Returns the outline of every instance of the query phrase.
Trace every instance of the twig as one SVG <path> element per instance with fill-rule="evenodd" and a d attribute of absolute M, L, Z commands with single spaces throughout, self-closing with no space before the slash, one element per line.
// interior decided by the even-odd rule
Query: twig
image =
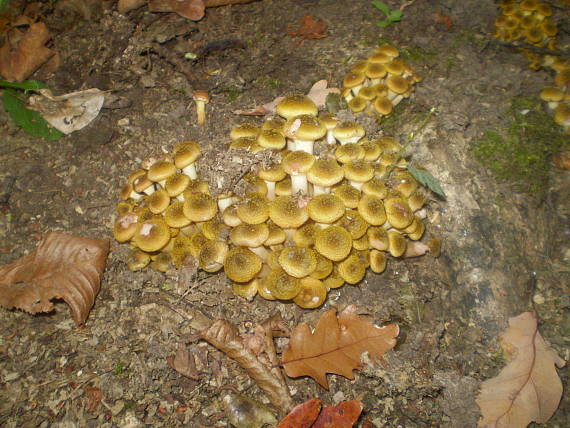
<path fill-rule="evenodd" d="M 208 8 L 209 7 L 217 7 L 232 4 L 241 4 L 250 3 L 258 0 L 204 0 L 204 6 Z"/>
<path fill-rule="evenodd" d="M 402 11 L 406 8 L 412 5 L 417 0 L 409 0 L 405 2 L 399 7 L 399 10 Z"/>
<path fill-rule="evenodd" d="M 526 49 L 536 53 L 555 56 L 570 57 L 570 51 L 566 50 L 552 50 L 545 48 L 535 46 L 522 43 L 505 42 L 497 39 L 492 38 L 487 40 L 491 44 L 513 48 L 520 49 Z"/>

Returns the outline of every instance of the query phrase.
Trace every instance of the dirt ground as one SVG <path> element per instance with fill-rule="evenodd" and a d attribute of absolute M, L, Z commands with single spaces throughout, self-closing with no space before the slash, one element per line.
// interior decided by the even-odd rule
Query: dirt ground
<path fill-rule="evenodd" d="M 110 237 L 119 192 L 127 176 L 146 157 L 170 150 L 180 140 L 198 140 L 207 154 L 228 141 L 230 128 L 249 119 L 231 112 L 266 103 L 281 95 L 307 91 L 315 81 L 327 78 L 331 86 L 339 86 L 350 64 L 364 58 L 383 39 L 407 52 L 407 60 L 423 78 L 411 98 L 401 103 L 393 120 L 382 123 L 362 118 L 368 134 L 405 138 L 415 131 L 410 156 L 428 168 L 446 190 L 447 200 L 435 198 L 429 205 L 428 236 L 443 239 L 442 257 L 392 260 L 382 275 L 369 274 L 361 284 L 332 291 L 324 307 L 313 311 L 257 298 L 250 303 L 233 294 L 223 273 L 192 278 L 182 272 L 128 271 L 126 247 L 113 242 L 100 294 L 85 326 L 76 329 L 63 302 L 54 313 L 34 317 L 20 311 L 0 310 L 0 427 L 48 427 L 229 426 L 220 406 L 220 387 L 230 386 L 260 401 L 268 402 L 253 381 L 233 362 L 205 342 L 193 346 L 206 357 L 201 381 L 189 380 L 168 367 L 166 359 L 193 333 L 186 320 L 170 308 L 194 307 L 213 317 L 230 319 L 245 333 L 278 309 L 290 324 L 316 320 L 326 309 L 354 303 L 379 323 L 397 322 L 402 330 L 398 345 L 380 365 L 366 365 L 352 381 L 332 375 L 328 392 L 309 379 L 287 379 L 296 404 L 315 396 L 329 404 L 357 398 L 364 403 L 364 415 L 379 427 L 473 427 L 480 415 L 474 398 L 482 381 L 496 375 L 505 362 L 497 340 L 508 318 L 528 310 L 537 310 L 542 335 L 565 360 L 569 359 L 570 179 L 568 171 L 552 170 L 549 186 L 539 194 L 519 193 L 475 160 L 470 148 L 486 130 L 506 128 L 508 119 L 504 113 L 513 97 L 533 97 L 553 79 L 547 71 L 533 72 L 519 51 L 492 43 L 490 35 L 497 10 L 492 0 L 417 0 L 405 9 L 402 21 L 381 29 L 376 24 L 382 16 L 368 1 L 302 0 L 267 0 L 208 9 L 201 22 L 192 22 L 173 14 L 149 13 L 146 6 L 120 16 L 112 5 L 71 0 L 45 3 L 45 21 L 54 34 L 53 47 L 61 57 L 61 66 L 52 74 L 41 71 L 33 77 L 46 82 L 58 94 L 94 87 L 110 91 L 119 98 L 88 127 L 56 142 L 33 138 L 14 125 L 5 111 L 0 111 L 0 203 L 0 264 L 9 263 L 34 249 L 42 232 L 57 231 L 97 238 Z M 327 22 L 326 38 L 303 40 L 287 36 L 306 14 Z M 197 126 L 192 90 L 205 89 L 211 94 L 206 127 Z M 567 427 L 570 404 L 566 397 L 547 427 Z M 570 374 L 567 367 L 559 370 L 565 389 L 569 387 Z M 436 112 L 421 130 L 418 125 L 432 107 Z M 196 61 L 180 61 L 186 52 L 199 52 Z M 568 20 L 561 37 L 568 37 Z"/>

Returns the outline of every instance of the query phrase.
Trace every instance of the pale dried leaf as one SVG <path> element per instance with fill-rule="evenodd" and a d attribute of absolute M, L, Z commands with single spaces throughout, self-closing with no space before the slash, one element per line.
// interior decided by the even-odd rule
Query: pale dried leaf
<path fill-rule="evenodd" d="M 195 362 L 194 357 L 189 351 L 187 347 L 183 344 L 179 344 L 176 354 L 172 356 L 167 357 L 167 362 L 170 367 L 178 372 L 184 376 L 194 380 L 199 380 L 200 376 L 197 370 Z"/>
<path fill-rule="evenodd" d="M 272 372 L 270 367 L 260 361 L 254 353 L 249 349 L 245 347 L 235 327 L 229 322 L 225 320 L 216 320 L 210 327 L 200 332 L 202 338 L 234 360 L 239 364 L 258 385 L 261 390 L 266 394 L 273 405 L 279 408 L 288 409 L 292 406 L 292 400 L 290 394 L 286 385 Z"/>
<path fill-rule="evenodd" d="M 546 423 L 557 409 L 562 393 L 562 384 L 554 366 L 562 367 L 565 363 L 545 342 L 539 333 L 536 317 L 532 312 L 525 312 L 518 316 L 509 319 L 509 326 L 501 338 L 501 343 L 509 362 L 497 376 L 484 382 L 476 401 L 481 409 L 482 416 L 477 427 L 486 428 L 523 428 L 533 421 L 540 423 Z"/>
<path fill-rule="evenodd" d="M 33 314 L 52 311 L 54 307 L 51 299 L 63 299 L 70 307 L 72 316 L 77 326 L 83 324 L 87 318 L 100 288 L 101 280 L 109 250 L 109 239 L 97 240 L 55 232 L 44 235 L 36 250 L 10 264 L 0 268 L 0 306 L 7 308 L 18 308 Z"/>
<path fill-rule="evenodd" d="M 362 411 L 363 407 L 362 402 L 358 400 L 352 400 L 350 401 L 344 401 L 335 406 L 328 406 L 323 409 L 318 418 L 312 426 L 314 428 L 328 428 L 332 427 L 337 428 L 352 428 L 358 419 Z"/>
<path fill-rule="evenodd" d="M 327 88 L 328 82 L 324 79 L 319 81 L 318 81 L 312 86 L 307 95 L 316 105 L 320 108 L 325 106 L 327 96 L 332 93 L 340 94 L 340 89 L 335 87 Z"/>
<path fill-rule="evenodd" d="M 205 8 L 203 0 L 149 0 L 149 11 L 154 12 L 174 12 L 185 18 L 195 21 L 202 19 L 205 13 Z"/>
<path fill-rule="evenodd" d="M 318 417 L 322 407 L 322 404 L 320 400 L 316 398 L 312 398 L 298 405 L 291 410 L 287 416 L 280 421 L 276 428 L 310 428 Z"/>
<path fill-rule="evenodd" d="M 117 9 L 120 14 L 124 14 L 132 10 L 139 9 L 137 8 L 141 7 L 147 3 L 147 0 L 119 0 L 117 4 Z"/>
<path fill-rule="evenodd" d="M 322 386 L 328 390 L 327 373 L 333 373 L 341 375 L 349 379 L 353 379 L 353 370 L 359 369 L 361 354 L 367 350 L 372 357 L 379 357 L 388 350 L 395 346 L 399 328 L 395 323 L 382 327 L 378 327 L 356 313 L 352 307 L 337 316 L 336 309 L 332 309 L 323 314 L 313 332 L 306 323 L 299 324 L 292 333 L 288 348 L 283 352 L 283 364 L 287 375 L 291 377 L 310 376 Z"/>
<path fill-rule="evenodd" d="M 66 134 L 82 129 L 94 120 L 98 115 L 103 105 L 105 98 L 104 91 L 94 88 L 91 89 L 74 92 L 58 96 L 54 96 L 49 89 L 41 89 L 39 95 L 32 95 L 29 99 L 29 108 L 38 112 L 53 127 Z"/>
<path fill-rule="evenodd" d="M 19 82 L 23 81 L 33 73 L 43 64 L 53 56 L 55 52 L 44 46 L 52 37 L 44 23 L 39 22 L 31 25 L 25 34 L 18 38 L 17 43 L 12 45 L 7 41 L 0 49 L 0 75 L 5 79 L 10 81 Z"/>

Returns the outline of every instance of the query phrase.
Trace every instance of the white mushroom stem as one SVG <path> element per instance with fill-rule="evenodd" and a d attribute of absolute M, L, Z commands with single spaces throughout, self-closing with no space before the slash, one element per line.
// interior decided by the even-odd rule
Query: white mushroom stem
<path fill-rule="evenodd" d="M 264 263 L 267 261 L 269 254 L 268 250 L 262 245 L 263 246 L 255 247 L 249 247 L 249 249 L 261 258 Z"/>
<path fill-rule="evenodd" d="M 306 174 L 293 174 L 289 176 L 291 177 L 292 195 L 296 195 L 300 193 L 304 195 L 308 195 L 308 184 Z"/>
<path fill-rule="evenodd" d="M 347 103 L 351 101 L 354 97 L 351 91 L 347 91 L 345 95 L 344 94 L 344 98 Z"/>
<path fill-rule="evenodd" d="M 296 139 L 295 141 L 294 139 L 295 146 L 297 151 L 303 151 L 313 155 L 313 151 L 314 141 L 308 140 L 300 140 Z"/>
<path fill-rule="evenodd" d="M 403 257 L 406 258 L 416 257 L 424 255 L 429 251 L 429 246 L 419 241 L 408 241 L 406 249 Z"/>
<path fill-rule="evenodd" d="M 194 180 L 197 178 L 197 174 L 195 166 L 195 162 L 192 162 L 192 163 L 188 165 L 182 169 L 182 172 L 188 176 L 193 180 Z"/>
<path fill-rule="evenodd" d="M 197 117 L 197 123 L 202 126 L 205 122 L 205 103 L 203 100 L 197 99 L 195 101 L 196 105 Z"/>
<path fill-rule="evenodd" d="M 332 145 L 336 144 L 336 140 L 333 134 L 333 129 L 329 129 L 328 131 L 327 129 L 326 138 L 327 144 Z"/>
<path fill-rule="evenodd" d="M 267 188 L 267 192 L 266 197 L 268 200 L 274 200 L 275 198 L 275 187 L 276 183 L 273 181 L 264 180 L 266 184 Z"/>
<path fill-rule="evenodd" d="M 313 195 L 316 196 L 320 194 L 329 194 L 331 190 L 332 189 L 328 186 L 318 186 L 313 184 Z"/>
<path fill-rule="evenodd" d="M 350 185 L 351 185 L 360 191 L 362 190 L 362 185 L 363 187 L 364 182 L 362 182 L 350 180 Z"/>
<path fill-rule="evenodd" d="M 286 146 L 287 150 L 294 151 L 296 150 L 296 142 L 293 140 L 288 138 L 287 140 L 287 144 Z"/>
<path fill-rule="evenodd" d="M 351 88 L 351 92 L 353 96 L 357 96 L 360 89 L 364 86 L 362 83 Z"/>
<path fill-rule="evenodd" d="M 135 201 L 140 201 L 138 200 L 142 199 L 143 195 L 133 190 L 132 190 L 129 196 L 129 198 L 133 199 Z"/>
<path fill-rule="evenodd" d="M 226 195 L 218 198 L 218 207 L 220 212 L 222 212 L 229 206 L 236 202 L 236 198 L 230 195 Z"/>

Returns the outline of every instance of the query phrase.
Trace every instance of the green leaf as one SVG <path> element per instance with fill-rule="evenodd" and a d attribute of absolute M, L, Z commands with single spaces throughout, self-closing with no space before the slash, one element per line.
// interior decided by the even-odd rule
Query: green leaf
<path fill-rule="evenodd" d="M 388 17 L 391 11 L 389 7 L 389 6 L 382 2 L 377 0 L 375 0 L 371 2 L 371 4 L 382 12 Z"/>
<path fill-rule="evenodd" d="M 61 138 L 64 134 L 58 130 L 49 126 L 46 120 L 37 112 L 30 110 L 25 107 L 25 101 L 20 93 L 14 89 L 9 88 L 4 91 L 3 98 L 4 107 L 16 124 L 21 127 L 29 134 L 33 136 L 54 140 Z"/>
<path fill-rule="evenodd" d="M 391 21 L 379 21 L 375 24 L 378 26 L 382 28 L 384 28 L 390 25 L 391 23 Z"/>
<path fill-rule="evenodd" d="M 403 13 L 399 10 L 392 10 L 388 16 L 388 19 L 393 22 L 397 22 L 401 21 Z"/>
<path fill-rule="evenodd" d="M 417 168 L 412 165 L 408 165 L 408 170 L 416 180 L 424 186 L 428 188 L 438 195 L 445 198 L 446 196 L 444 192 L 436 178 L 427 171 L 423 169 Z"/>
<path fill-rule="evenodd" d="M 2 12 L 6 7 L 9 3 L 10 0 L 0 0 L 0 12 Z"/>
<path fill-rule="evenodd" d="M 29 91 L 37 91 L 40 89 L 47 88 L 47 85 L 45 83 L 33 80 L 29 80 L 19 83 L 2 80 L 0 80 L 0 87 L 9 88 L 19 89 L 23 90 L 27 93 Z"/>

